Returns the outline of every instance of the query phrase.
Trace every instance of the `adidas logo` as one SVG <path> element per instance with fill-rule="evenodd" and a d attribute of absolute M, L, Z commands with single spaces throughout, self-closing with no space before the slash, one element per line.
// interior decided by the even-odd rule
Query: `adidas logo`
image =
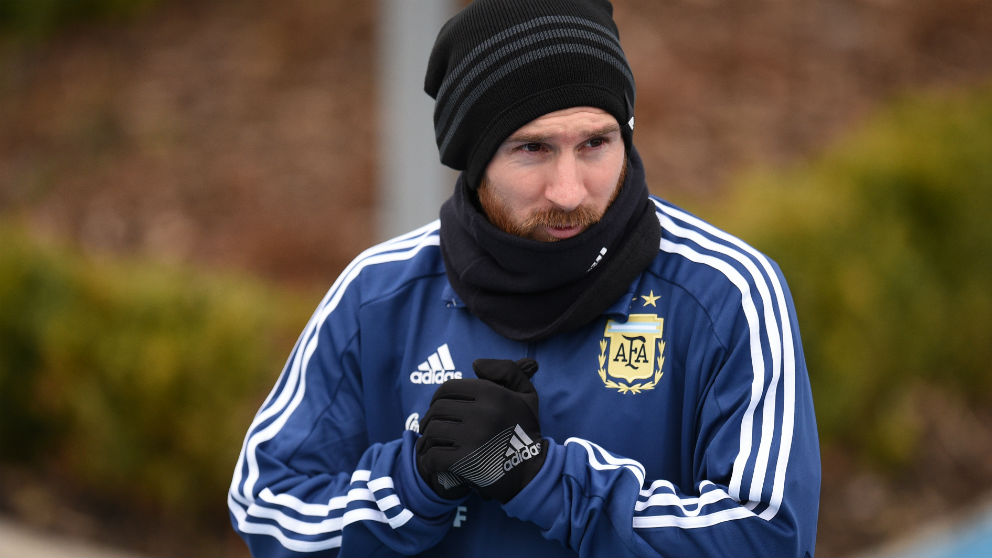
<path fill-rule="evenodd" d="M 541 454 L 541 443 L 533 441 L 518 424 L 499 433 L 471 453 L 458 460 L 444 474 L 447 478 L 438 477 L 446 488 L 445 480 L 456 486 L 463 479 L 479 487 L 487 487 L 499 481 L 510 471 L 525 461 Z"/>
<path fill-rule="evenodd" d="M 410 374 L 410 381 L 414 384 L 440 384 L 450 379 L 462 379 L 462 373 L 456 370 L 447 344 L 443 344 L 423 362 L 419 364 L 418 369 Z"/>
<path fill-rule="evenodd" d="M 603 258 L 607 252 L 607 247 L 603 246 L 594 261 L 586 271 L 587 273 L 599 265 Z"/>
<path fill-rule="evenodd" d="M 509 458 L 504 461 L 503 466 L 504 471 L 508 472 L 521 463 L 531 458 L 540 454 L 541 448 L 540 442 L 535 443 L 523 430 L 518 424 L 514 429 L 503 457 Z"/>

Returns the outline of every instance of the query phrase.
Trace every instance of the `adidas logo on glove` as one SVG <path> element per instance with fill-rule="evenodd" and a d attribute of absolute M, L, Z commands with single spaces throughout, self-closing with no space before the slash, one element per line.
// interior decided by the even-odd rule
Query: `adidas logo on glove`
<path fill-rule="evenodd" d="M 525 432 L 518 423 L 515 427 L 504 430 L 477 449 L 451 466 L 449 474 L 462 478 L 480 487 L 486 487 L 495 483 L 520 464 L 541 454 L 541 442 L 534 442 Z"/>
<path fill-rule="evenodd" d="M 528 460 L 540 454 L 541 448 L 540 442 L 535 443 L 523 430 L 519 425 L 516 425 L 504 456 L 508 458 L 503 464 L 503 469 L 506 473 L 524 461 Z"/>
<path fill-rule="evenodd" d="M 419 364 L 418 369 L 410 374 L 410 381 L 414 384 L 423 384 L 432 385 L 441 384 L 450 379 L 462 379 L 462 373 L 456 370 L 447 344 L 443 344 L 423 362 Z"/>

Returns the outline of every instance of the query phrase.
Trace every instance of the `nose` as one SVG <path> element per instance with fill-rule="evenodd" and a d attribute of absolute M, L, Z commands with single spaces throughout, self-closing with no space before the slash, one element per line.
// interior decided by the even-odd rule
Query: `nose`
<path fill-rule="evenodd" d="M 556 160 L 551 177 L 545 191 L 545 198 L 560 209 L 566 211 L 571 211 L 579 207 L 585 200 L 587 193 L 582 178 L 581 169 L 574 156 L 568 155 L 562 155 Z"/>

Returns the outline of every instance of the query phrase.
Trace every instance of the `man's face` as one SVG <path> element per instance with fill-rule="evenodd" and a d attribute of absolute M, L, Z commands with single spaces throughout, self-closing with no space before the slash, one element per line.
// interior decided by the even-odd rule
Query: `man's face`
<path fill-rule="evenodd" d="M 625 166 L 625 150 L 618 123 L 614 117 L 602 109 L 590 107 L 575 107 L 546 114 L 530 122 L 509 136 L 498 149 L 488 165 L 478 192 L 481 205 L 490 222 L 506 232 L 526 238 L 549 242 L 576 236 L 600 219 L 619 191 Z"/>

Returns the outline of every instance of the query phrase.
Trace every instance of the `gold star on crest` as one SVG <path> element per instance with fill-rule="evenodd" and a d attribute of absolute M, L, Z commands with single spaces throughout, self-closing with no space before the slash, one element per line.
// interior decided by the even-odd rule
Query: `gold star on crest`
<path fill-rule="evenodd" d="M 652 306 L 657 307 L 656 302 L 660 297 L 653 294 L 653 290 L 651 290 L 648 295 L 641 295 L 640 298 L 644 299 L 643 306 Z"/>

